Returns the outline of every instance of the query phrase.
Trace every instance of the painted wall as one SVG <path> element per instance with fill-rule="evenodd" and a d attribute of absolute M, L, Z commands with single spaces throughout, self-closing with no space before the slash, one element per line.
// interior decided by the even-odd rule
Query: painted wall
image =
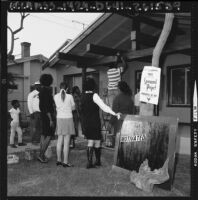
<path fill-rule="evenodd" d="M 31 76 L 30 77 L 30 85 L 32 85 L 37 81 L 38 81 L 42 72 L 42 68 L 41 67 L 43 63 L 41 63 L 35 60 L 36 61 L 31 61 L 31 65 L 30 72 Z"/>
<path fill-rule="evenodd" d="M 22 75 L 23 73 L 23 63 L 19 63 L 21 64 L 14 65 L 10 65 L 6 66 L 8 67 L 8 72 L 15 74 L 19 74 Z"/>
<path fill-rule="evenodd" d="M 20 101 L 21 109 L 22 113 L 26 113 L 26 108 L 24 100 L 24 96 L 26 88 L 25 89 L 24 82 L 25 82 L 29 79 L 28 78 L 22 77 L 16 77 L 15 80 L 15 84 L 17 85 L 17 89 L 8 90 L 8 111 L 11 107 L 11 101 L 14 100 L 18 100 Z M 21 76 L 24 76 L 24 64 L 22 63 L 15 65 L 8 65 L 8 72 Z"/>

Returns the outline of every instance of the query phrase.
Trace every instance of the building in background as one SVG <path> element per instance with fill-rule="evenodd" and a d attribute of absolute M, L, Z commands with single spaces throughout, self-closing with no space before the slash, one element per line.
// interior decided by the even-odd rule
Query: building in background
<path fill-rule="evenodd" d="M 10 109 L 11 105 L 11 101 L 15 99 L 19 100 L 21 106 L 22 116 L 24 118 L 26 118 L 29 114 L 27 107 L 27 98 L 28 94 L 31 90 L 31 86 L 37 81 L 38 81 L 41 74 L 44 73 L 50 73 L 54 77 L 55 81 L 52 87 L 53 87 L 53 92 L 55 92 L 56 88 L 56 71 L 52 69 L 47 69 L 43 71 L 42 68 L 43 63 L 47 61 L 46 57 L 40 54 L 32 56 L 30 54 L 30 48 L 31 44 L 27 42 L 23 42 L 22 44 L 21 42 L 21 58 L 9 62 L 7 66 L 8 66 L 8 73 L 10 73 L 13 75 L 16 86 L 15 88 L 11 89 L 8 90 L 8 109 Z"/>

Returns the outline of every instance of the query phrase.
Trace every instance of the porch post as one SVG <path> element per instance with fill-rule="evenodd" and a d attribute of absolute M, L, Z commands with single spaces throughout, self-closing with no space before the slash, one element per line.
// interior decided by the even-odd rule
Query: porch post
<path fill-rule="evenodd" d="M 137 19 L 133 19 L 132 21 L 132 25 L 131 38 L 131 50 L 134 51 L 138 49 L 139 49 L 139 44 L 137 40 L 138 40 L 138 35 L 140 31 L 140 23 Z"/>
<path fill-rule="evenodd" d="M 174 14 L 172 13 L 166 13 L 165 18 L 165 20 L 163 28 L 157 43 L 153 51 L 152 62 L 152 66 L 159 67 L 159 61 L 161 54 L 162 51 L 169 35 L 172 27 L 174 16 Z M 159 113 L 159 102 L 157 106 L 153 106 L 154 108 L 154 112 L 158 117 Z"/>
<path fill-rule="evenodd" d="M 83 94 L 85 91 L 85 87 L 84 86 L 86 78 L 86 67 L 82 67 L 82 90 Z"/>

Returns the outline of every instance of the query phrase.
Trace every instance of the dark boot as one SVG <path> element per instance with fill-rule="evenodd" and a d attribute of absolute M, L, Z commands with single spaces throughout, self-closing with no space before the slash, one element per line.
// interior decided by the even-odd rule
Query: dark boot
<path fill-rule="evenodd" d="M 93 147 L 88 147 L 87 150 L 87 160 L 88 158 L 87 169 L 94 167 L 93 166 L 92 160 L 93 154 Z"/>
<path fill-rule="evenodd" d="M 101 159 L 100 161 L 101 153 L 101 147 L 97 148 L 94 148 L 95 152 L 96 161 L 94 165 L 99 166 L 101 166 Z"/>

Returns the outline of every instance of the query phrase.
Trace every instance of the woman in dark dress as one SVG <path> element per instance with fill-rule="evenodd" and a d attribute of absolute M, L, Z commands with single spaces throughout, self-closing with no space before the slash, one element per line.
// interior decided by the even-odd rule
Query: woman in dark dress
<path fill-rule="evenodd" d="M 113 101 L 113 103 L 112 110 L 117 113 L 126 114 L 134 114 L 134 104 L 132 98 L 132 92 L 128 84 L 124 81 L 120 81 L 118 84 L 119 93 L 115 98 Z M 117 122 L 116 124 L 117 119 L 113 116 L 112 115 L 110 122 L 114 127 L 114 136 L 116 132 L 116 128 Z"/>
<path fill-rule="evenodd" d="M 47 161 L 46 156 L 45 158 L 45 153 L 48 147 L 52 137 L 54 136 L 55 128 L 55 122 L 54 118 L 55 108 L 54 102 L 51 89 L 50 86 L 51 85 L 53 81 L 53 77 L 49 74 L 42 74 L 40 78 L 41 88 L 39 95 L 39 105 L 41 113 L 42 126 L 42 130 L 40 144 L 40 155 L 38 156 L 38 160 L 43 163 L 46 163 Z"/>
<path fill-rule="evenodd" d="M 87 155 L 88 162 L 87 164 L 87 168 L 90 168 L 96 166 L 100 166 L 101 164 L 100 158 L 101 156 L 101 141 L 102 137 L 101 132 L 101 124 L 99 112 L 99 108 L 100 108 L 105 112 L 109 113 L 119 118 L 120 116 L 114 112 L 113 112 L 111 108 L 105 104 L 95 91 L 96 87 L 96 84 L 93 78 L 88 78 L 85 83 L 85 93 L 82 95 L 81 100 L 81 107 L 82 125 L 82 129 L 83 133 L 87 139 L 88 140 Z M 95 151 L 96 161 L 94 166 L 92 162 L 93 151 Z"/>

